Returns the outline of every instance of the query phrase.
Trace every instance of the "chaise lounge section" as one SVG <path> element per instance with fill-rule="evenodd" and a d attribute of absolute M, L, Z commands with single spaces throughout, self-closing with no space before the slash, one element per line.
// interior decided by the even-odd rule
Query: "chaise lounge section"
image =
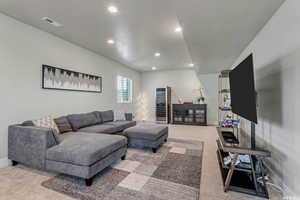
<path fill-rule="evenodd" d="M 80 177 L 85 179 L 88 186 L 91 185 L 93 177 L 105 168 L 113 163 L 120 158 L 125 159 L 127 148 L 127 138 L 117 135 L 95 134 L 89 134 L 78 132 L 71 134 L 66 138 L 59 144 L 52 147 L 47 150 L 46 155 L 46 169 L 51 171 L 55 171 L 66 174 L 75 176 Z"/>
<path fill-rule="evenodd" d="M 109 166 L 120 158 L 125 159 L 127 148 L 127 138 L 117 134 L 129 127 L 134 126 L 137 122 L 124 120 L 120 121 L 114 121 L 113 111 L 109 111 L 101 112 L 97 111 L 90 113 L 69 115 L 55 119 L 62 134 L 58 134 L 53 129 L 37 127 L 30 121 L 27 121 L 22 124 L 10 126 L 8 132 L 8 158 L 13 161 L 13 165 L 21 163 L 31 167 L 43 170 L 48 170 L 84 178 L 87 186 L 91 186 L 93 177 L 105 168 Z"/>

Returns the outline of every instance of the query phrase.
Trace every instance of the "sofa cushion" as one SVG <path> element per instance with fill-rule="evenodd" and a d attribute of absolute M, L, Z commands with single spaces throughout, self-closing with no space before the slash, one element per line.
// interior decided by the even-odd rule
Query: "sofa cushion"
<path fill-rule="evenodd" d="M 68 139 L 73 136 L 73 135 L 77 133 L 77 132 L 70 131 L 72 132 L 67 132 L 63 134 L 59 134 L 59 138 L 61 142 L 66 139 Z"/>
<path fill-rule="evenodd" d="M 68 120 L 66 116 L 62 116 L 64 117 L 60 117 L 55 119 L 54 120 L 58 128 L 60 133 L 63 133 L 72 131 L 72 127 Z"/>
<path fill-rule="evenodd" d="M 110 134 L 118 132 L 117 128 L 113 125 L 109 124 L 99 124 L 101 125 L 96 125 L 83 128 L 82 128 L 78 130 L 79 132 L 94 133 L 106 133 Z"/>
<path fill-rule="evenodd" d="M 114 121 L 114 114 L 112 110 L 108 110 L 110 111 L 105 111 L 101 112 L 101 114 L 103 122 L 107 122 Z"/>
<path fill-rule="evenodd" d="M 111 125 L 115 126 L 115 127 L 118 131 L 119 132 L 131 127 L 135 126 L 136 124 L 136 122 L 135 121 L 131 121 L 119 120 L 121 121 L 116 121 L 104 123 L 107 124 Z"/>
<path fill-rule="evenodd" d="M 123 136 L 116 135 L 96 134 L 89 134 L 77 132 L 67 139 L 63 140 L 60 144 L 48 149 L 46 155 L 46 159 L 49 160 L 59 162 L 68 163 L 76 165 L 86 166 L 90 166 L 112 153 L 117 150 L 127 145 L 127 139 Z"/>
<path fill-rule="evenodd" d="M 98 122 L 96 123 L 98 124 L 102 124 L 103 122 L 102 118 L 101 113 L 100 111 L 95 111 L 93 112 L 96 117 Z"/>
<path fill-rule="evenodd" d="M 76 131 L 81 128 L 94 125 L 97 124 L 98 121 L 94 113 L 86 113 L 82 114 L 78 114 L 68 115 L 67 117 L 71 125 L 73 130 Z"/>
<path fill-rule="evenodd" d="M 148 140 L 156 140 L 165 134 L 168 133 L 168 127 L 163 125 L 151 124 L 140 124 L 138 125 L 124 130 L 124 134 L 128 137 L 130 138 L 134 138 Z"/>

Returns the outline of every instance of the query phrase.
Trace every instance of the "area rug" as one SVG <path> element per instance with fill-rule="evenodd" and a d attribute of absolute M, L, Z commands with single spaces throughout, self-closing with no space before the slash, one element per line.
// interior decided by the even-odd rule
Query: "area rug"
<path fill-rule="evenodd" d="M 133 148 L 128 149 L 126 160 L 117 162 L 111 167 L 107 168 L 96 176 L 92 186 L 86 187 L 83 179 L 65 175 L 58 175 L 42 183 L 44 187 L 67 195 L 76 199 L 85 200 L 198 200 L 199 196 L 202 160 L 203 146 L 203 142 L 175 139 L 169 139 L 157 152 L 156 154 L 152 153 L 151 149 Z"/>

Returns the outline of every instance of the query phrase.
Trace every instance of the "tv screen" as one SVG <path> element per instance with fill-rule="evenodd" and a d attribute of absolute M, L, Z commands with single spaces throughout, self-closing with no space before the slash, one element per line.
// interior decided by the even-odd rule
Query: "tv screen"
<path fill-rule="evenodd" d="M 254 77 L 253 56 L 251 54 L 234 69 L 229 73 L 230 84 L 231 98 L 231 102 L 232 112 L 252 122 L 257 123 L 256 97 L 255 84 Z"/>

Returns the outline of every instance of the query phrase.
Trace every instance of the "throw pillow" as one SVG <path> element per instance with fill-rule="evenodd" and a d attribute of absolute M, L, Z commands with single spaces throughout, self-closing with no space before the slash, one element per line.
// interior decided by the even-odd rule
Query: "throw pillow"
<path fill-rule="evenodd" d="M 128 121 L 133 121 L 134 117 L 132 113 L 125 113 L 125 119 Z"/>
<path fill-rule="evenodd" d="M 61 134 L 67 132 L 73 131 L 71 125 L 68 120 L 67 117 L 63 116 L 64 117 L 60 117 L 55 119 L 54 120 L 59 130 L 59 134 L 60 132 Z"/>
<path fill-rule="evenodd" d="M 25 126 L 35 126 L 33 122 L 31 121 L 33 120 L 29 120 L 25 121 L 20 125 Z"/>
<path fill-rule="evenodd" d="M 103 122 L 110 122 L 114 121 L 114 112 L 111 110 L 107 110 L 109 111 L 103 111 L 102 110 L 101 115 Z"/>
<path fill-rule="evenodd" d="M 49 128 L 55 130 L 58 134 L 59 132 L 59 130 L 56 124 L 51 116 L 47 116 L 40 119 L 34 120 L 32 120 L 32 121 L 35 126 L 40 127 Z"/>
<path fill-rule="evenodd" d="M 125 113 L 121 111 L 115 111 L 114 115 L 114 119 L 115 121 L 126 120 L 125 115 Z"/>

